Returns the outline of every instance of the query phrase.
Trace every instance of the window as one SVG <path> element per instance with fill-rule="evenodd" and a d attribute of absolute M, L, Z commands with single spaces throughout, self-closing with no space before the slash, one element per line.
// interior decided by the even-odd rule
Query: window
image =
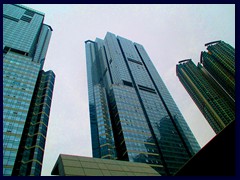
<path fill-rule="evenodd" d="M 129 61 L 142 65 L 143 64 L 139 61 L 135 60 L 131 58 L 128 58 L 128 62 Z"/>
<path fill-rule="evenodd" d="M 153 93 L 157 94 L 156 93 L 156 91 L 154 89 L 150 88 L 140 85 L 138 85 L 139 89 L 142 90 Z"/>
<path fill-rule="evenodd" d="M 33 12 L 34 11 L 26 10 L 24 14 L 28 15 L 29 16 L 33 17 L 35 13 Z"/>
<path fill-rule="evenodd" d="M 31 18 L 23 15 L 20 20 L 30 23 L 31 22 Z"/>
<path fill-rule="evenodd" d="M 10 48 L 6 46 L 5 45 L 3 52 L 6 53 L 8 52 Z"/>
<path fill-rule="evenodd" d="M 123 80 L 123 83 L 124 85 L 132 87 L 132 85 L 133 87 L 132 82 L 130 82 Z"/>

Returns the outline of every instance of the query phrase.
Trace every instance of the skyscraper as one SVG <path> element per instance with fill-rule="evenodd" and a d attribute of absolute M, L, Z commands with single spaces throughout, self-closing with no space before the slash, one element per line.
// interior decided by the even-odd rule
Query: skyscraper
<path fill-rule="evenodd" d="M 233 47 L 223 41 L 215 41 L 206 44 L 208 52 L 202 52 L 200 62 L 201 62 L 203 66 L 212 77 L 226 92 L 234 101 L 235 99 L 235 51 Z"/>
<path fill-rule="evenodd" d="M 200 148 L 196 140 L 158 73 L 142 45 L 121 37 L 108 32 L 103 40 L 98 38 L 94 41 L 89 40 L 85 41 L 87 66 L 89 103 L 93 157 L 122 160 L 136 162 L 148 163 L 162 175 L 172 175 L 197 152 Z"/>
<path fill-rule="evenodd" d="M 43 24 L 44 14 L 37 11 L 21 5 L 3 4 L 3 175 L 7 176 L 12 175 L 20 176 L 27 175 L 37 176 L 41 174 L 41 170 L 45 144 L 48 124 L 50 111 L 53 87 L 54 85 L 55 75 L 51 70 L 46 72 L 42 70 L 46 55 L 52 31 L 52 29 L 49 25 Z"/>
<path fill-rule="evenodd" d="M 208 52 L 201 52 L 201 56 L 200 61 L 197 66 L 193 63 L 191 59 L 184 60 L 180 61 L 176 68 L 177 74 L 179 79 L 209 123 L 215 132 L 218 133 L 224 128 L 232 121 L 235 120 L 235 76 L 235 50 L 229 45 L 222 41 L 217 41 L 206 44 Z"/>

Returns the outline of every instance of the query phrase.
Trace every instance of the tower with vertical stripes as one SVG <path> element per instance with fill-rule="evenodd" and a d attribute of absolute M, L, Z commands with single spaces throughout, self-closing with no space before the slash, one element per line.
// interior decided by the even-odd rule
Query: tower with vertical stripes
<path fill-rule="evenodd" d="M 208 51 L 201 52 L 200 61 L 196 66 L 191 59 L 183 60 L 178 63 L 176 67 L 177 75 L 180 81 L 194 101 L 212 128 L 217 134 L 227 126 L 231 122 L 235 120 L 235 51 L 233 47 L 223 41 L 215 41 L 210 43 L 205 44 Z"/>
<path fill-rule="evenodd" d="M 149 164 L 162 175 L 172 175 L 196 153 L 200 148 L 195 138 L 157 71 L 143 46 L 125 38 L 117 36 L 112 33 L 108 32 L 103 40 L 97 37 L 95 41 L 89 40 L 85 41 L 88 82 L 89 107 L 90 113 L 93 157 L 109 159 L 123 160 L 133 162 L 145 163 Z"/>

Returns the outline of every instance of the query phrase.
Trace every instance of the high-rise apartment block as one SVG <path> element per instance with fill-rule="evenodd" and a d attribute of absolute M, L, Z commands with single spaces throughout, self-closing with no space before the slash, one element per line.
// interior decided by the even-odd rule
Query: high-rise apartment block
<path fill-rule="evenodd" d="M 180 61 L 176 68 L 177 74 L 181 82 L 192 98 L 215 132 L 215 133 L 219 133 L 224 128 L 231 122 L 235 119 L 235 51 L 233 47 L 226 43 L 222 41 L 214 41 L 206 44 L 208 52 L 201 52 L 200 63 L 196 66 L 191 59 L 184 60 Z"/>
<path fill-rule="evenodd" d="M 52 31 L 52 29 L 49 25 L 43 24 L 44 14 L 37 11 L 21 5 L 3 4 L 3 176 L 27 176 L 25 175 L 37 176 L 41 174 L 41 170 L 45 144 L 49 118 L 55 75 L 51 70 L 46 72 L 42 70 L 46 55 Z"/>
<path fill-rule="evenodd" d="M 205 44 L 207 47 L 208 52 L 201 52 L 201 56 L 200 61 L 205 69 L 209 72 L 210 75 L 224 90 L 234 101 L 235 99 L 235 49 L 231 46 L 223 41 L 216 41 L 209 43 Z"/>
<path fill-rule="evenodd" d="M 197 152 L 200 148 L 196 140 L 162 80 L 142 45 L 121 37 L 108 32 L 103 40 L 98 38 L 94 41 L 89 40 L 85 41 L 87 66 L 88 84 L 89 102 L 91 130 L 93 157 L 145 163 L 149 164 L 162 175 L 172 175 Z"/>

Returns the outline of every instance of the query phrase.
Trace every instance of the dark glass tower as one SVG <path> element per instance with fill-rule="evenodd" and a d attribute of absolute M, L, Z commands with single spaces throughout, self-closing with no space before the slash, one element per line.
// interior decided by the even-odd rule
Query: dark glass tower
<path fill-rule="evenodd" d="M 200 148 L 196 140 L 171 96 L 142 45 L 133 42 L 124 38 L 108 32 L 103 40 L 98 38 L 94 41 L 89 40 L 85 41 L 86 51 L 88 82 L 89 102 L 92 142 L 93 157 L 123 160 L 137 162 L 148 163 L 158 171 L 161 175 L 172 175 L 197 152 Z"/>
<path fill-rule="evenodd" d="M 52 31 L 51 27 L 43 23 L 44 18 L 44 14 L 35 10 L 20 5 L 4 4 L 3 7 L 3 176 L 15 175 L 17 176 L 21 175 L 26 176 L 26 175 L 37 176 L 41 174 L 42 163 L 46 138 L 53 89 L 55 76 L 51 70 L 46 72 L 42 70 L 46 55 Z"/>
<path fill-rule="evenodd" d="M 200 60 L 201 62 L 197 66 L 193 63 L 191 59 L 180 61 L 176 68 L 177 74 L 181 82 L 190 95 L 213 129 L 217 134 L 224 128 L 232 121 L 235 120 L 235 54 L 235 50 L 229 45 L 222 41 L 216 41 L 211 43 L 206 44 L 208 52 L 202 52 Z"/>

